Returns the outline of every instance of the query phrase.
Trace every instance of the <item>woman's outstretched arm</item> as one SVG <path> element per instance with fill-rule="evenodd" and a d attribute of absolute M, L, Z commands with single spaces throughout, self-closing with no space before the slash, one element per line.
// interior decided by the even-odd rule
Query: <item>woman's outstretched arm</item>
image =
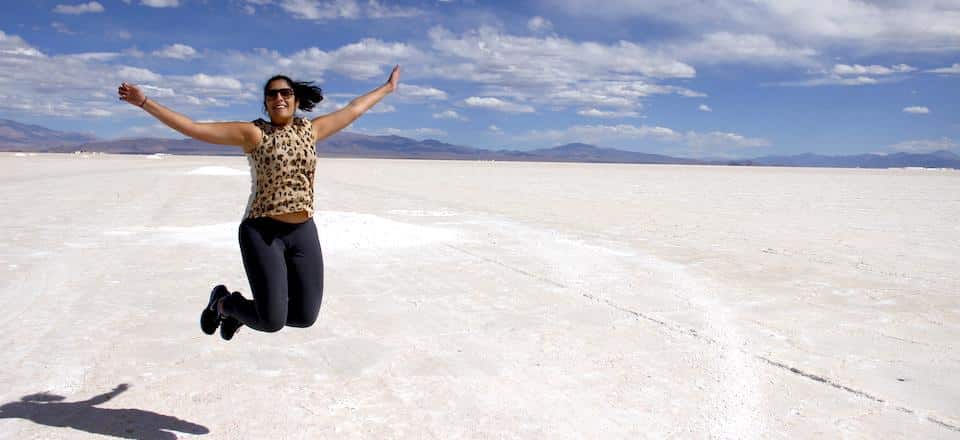
<path fill-rule="evenodd" d="M 396 90 L 399 80 L 400 70 L 399 65 L 394 67 L 386 83 L 366 94 L 356 98 L 340 110 L 312 119 L 312 125 L 315 137 L 319 141 L 343 129 L 358 118 L 382 99 L 388 94 Z"/>
<path fill-rule="evenodd" d="M 243 147 L 246 152 L 250 152 L 259 144 L 261 135 L 259 128 L 248 122 L 231 122 L 197 123 L 186 116 L 169 109 L 146 97 L 138 87 L 132 84 L 122 83 L 118 90 L 120 99 L 142 108 L 157 119 L 169 127 L 187 136 L 201 141 L 215 144 L 239 146 Z"/>

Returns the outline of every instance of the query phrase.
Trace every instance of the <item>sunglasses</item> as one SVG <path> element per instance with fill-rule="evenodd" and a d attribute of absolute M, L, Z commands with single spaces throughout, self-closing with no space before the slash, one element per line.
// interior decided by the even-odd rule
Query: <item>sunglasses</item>
<path fill-rule="evenodd" d="M 284 98 L 289 98 L 294 95 L 294 90 L 291 88 L 283 88 L 279 89 L 270 89 L 265 92 L 265 98 L 274 98 L 278 96 L 282 96 Z"/>

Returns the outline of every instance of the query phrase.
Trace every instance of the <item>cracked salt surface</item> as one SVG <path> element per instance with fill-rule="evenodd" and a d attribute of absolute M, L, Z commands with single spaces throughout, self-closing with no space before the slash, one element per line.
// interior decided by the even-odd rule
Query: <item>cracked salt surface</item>
<path fill-rule="evenodd" d="M 401 222 L 370 214 L 332 211 L 317 211 L 314 216 L 321 244 L 325 251 L 336 252 L 373 252 L 396 248 L 405 248 L 419 246 L 429 246 L 439 242 L 448 242 L 457 241 L 459 234 L 455 229 L 419 225 Z M 237 248 L 237 223 L 230 222 L 204 225 L 186 226 L 159 226 L 153 227 L 131 226 L 103 232 L 109 236 L 129 237 L 144 244 L 172 246 L 186 244 L 216 247 Z"/>
<path fill-rule="evenodd" d="M 0 245 L 8 276 L 0 285 L 0 308 L 9 315 L 0 325 L 0 358 L 10 367 L 0 372 L 0 405 L 44 390 L 75 400 L 105 392 L 126 381 L 133 387 L 110 404 L 203 423 L 215 438 L 464 438 L 956 438 L 960 419 L 956 340 L 960 334 L 953 255 L 958 255 L 960 204 L 948 199 L 960 191 L 960 174 L 940 172 L 564 165 L 324 159 L 318 172 L 316 220 L 324 251 L 331 256 L 321 317 L 316 327 L 266 334 L 250 331 L 227 343 L 197 332 L 196 315 L 212 284 L 220 280 L 247 292 L 236 240 L 238 220 L 231 217 L 247 199 L 243 158 L 164 157 L 155 163 L 139 157 L 45 155 L 35 158 L 0 155 L 0 173 L 15 182 L 39 169 L 54 177 L 13 186 L 0 197 L 0 229 L 13 232 Z M 16 417 L 0 422 L 0 438 L 84 438 L 85 434 Z M 122 196 L 98 188 L 123 186 Z M 871 271 L 853 266 L 859 256 Z M 844 194 L 828 190 L 844 181 Z M 193 187 L 202 178 L 205 191 Z"/>

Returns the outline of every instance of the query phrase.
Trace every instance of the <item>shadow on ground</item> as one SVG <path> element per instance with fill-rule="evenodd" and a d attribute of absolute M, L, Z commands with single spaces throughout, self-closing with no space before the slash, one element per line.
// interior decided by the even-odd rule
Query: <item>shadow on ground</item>
<path fill-rule="evenodd" d="M 95 407 L 112 399 L 129 388 L 128 384 L 120 384 L 109 392 L 79 402 L 62 402 L 65 397 L 45 392 L 23 396 L 20 400 L 7 403 L 0 406 L 0 419 L 11 418 L 22 418 L 42 425 L 70 428 L 91 433 L 123 438 L 156 440 L 177 439 L 176 435 L 170 431 L 193 434 L 207 434 L 210 430 L 203 426 L 173 417 L 139 409 L 112 409 Z"/>

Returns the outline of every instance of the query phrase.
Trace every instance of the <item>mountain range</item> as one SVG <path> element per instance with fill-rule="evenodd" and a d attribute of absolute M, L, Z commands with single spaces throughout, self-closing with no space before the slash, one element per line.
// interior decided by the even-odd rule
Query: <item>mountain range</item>
<path fill-rule="evenodd" d="M 550 148 L 531 150 L 488 150 L 450 144 L 430 139 L 420 141 L 399 136 L 374 136 L 342 131 L 317 145 L 318 156 L 330 157 L 529 161 L 615 163 L 734 165 L 869 168 L 919 167 L 960 169 L 960 156 L 945 150 L 928 153 L 865 154 L 842 156 L 828 156 L 808 153 L 788 156 L 765 156 L 752 159 L 724 160 L 682 158 L 599 147 L 581 143 L 572 143 Z M 122 154 L 241 155 L 242 151 L 235 147 L 214 145 L 190 139 L 141 138 L 102 140 L 88 134 L 63 132 L 0 118 L 0 151 L 39 152 L 71 152 L 80 151 Z"/>

